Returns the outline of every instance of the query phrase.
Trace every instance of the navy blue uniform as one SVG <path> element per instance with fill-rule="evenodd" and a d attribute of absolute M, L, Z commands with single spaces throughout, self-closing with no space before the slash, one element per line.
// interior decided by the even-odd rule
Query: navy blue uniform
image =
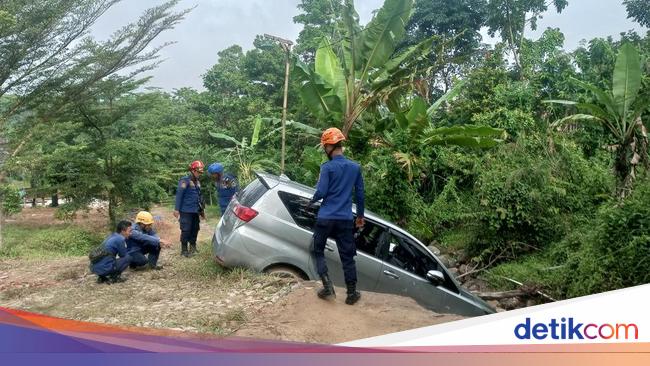
<path fill-rule="evenodd" d="M 236 178 L 233 174 L 229 173 L 225 173 L 218 182 L 215 182 L 215 187 L 217 191 L 219 204 L 221 210 L 221 214 L 224 214 L 228 205 L 232 198 L 237 192 L 239 188 L 238 183 Z"/>
<path fill-rule="evenodd" d="M 113 233 L 106 238 L 106 239 L 103 243 L 104 249 L 112 255 L 106 256 L 96 263 L 91 265 L 91 272 L 96 274 L 101 277 L 117 277 L 129 266 L 131 259 L 130 255 L 128 254 L 124 236 L 118 233 Z M 115 258 L 119 255 L 119 259 Z"/>
<path fill-rule="evenodd" d="M 200 229 L 200 220 L 199 216 L 202 208 L 202 200 L 200 182 L 191 178 L 191 176 L 185 176 L 179 180 L 176 196 L 175 210 L 180 212 L 179 218 L 181 233 L 180 239 L 181 243 L 181 249 L 182 253 L 187 253 L 188 242 L 195 251 L 198 233 Z"/>
<path fill-rule="evenodd" d="M 318 215 L 313 237 L 314 243 L 314 253 L 318 274 L 322 276 L 328 273 L 324 252 L 325 245 L 328 237 L 332 237 L 336 241 L 343 268 L 346 284 L 356 284 L 357 280 L 356 268 L 354 258 L 356 251 L 354 239 L 354 227 L 352 209 L 352 192 L 354 187 L 357 209 L 357 217 L 364 217 L 364 185 L 360 165 L 348 159 L 341 155 L 337 155 L 321 166 L 320 176 L 312 202 L 323 199 Z"/>
<path fill-rule="evenodd" d="M 160 245 L 160 239 L 153 229 L 147 231 L 142 228 L 140 224 L 134 223 L 132 226 L 132 231 L 130 236 L 126 241 L 128 253 L 131 257 L 131 268 L 142 266 L 148 264 L 154 268 L 157 264 L 161 248 Z"/>

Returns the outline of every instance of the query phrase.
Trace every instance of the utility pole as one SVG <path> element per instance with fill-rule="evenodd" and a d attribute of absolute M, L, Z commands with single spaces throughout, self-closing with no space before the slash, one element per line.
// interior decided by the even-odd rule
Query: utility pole
<path fill-rule="evenodd" d="M 290 66 L 290 58 L 291 48 L 294 42 L 279 37 L 270 35 L 268 34 L 264 34 L 264 37 L 275 41 L 279 43 L 286 54 L 285 57 L 285 69 L 284 92 L 283 104 L 282 121 L 282 139 L 281 156 L 281 160 L 280 175 L 284 174 L 285 168 L 286 144 L 286 122 L 287 108 L 288 90 L 288 86 Z"/>

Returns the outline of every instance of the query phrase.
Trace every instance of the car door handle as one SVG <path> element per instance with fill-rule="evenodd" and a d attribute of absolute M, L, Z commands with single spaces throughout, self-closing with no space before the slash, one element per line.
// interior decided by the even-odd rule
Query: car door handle
<path fill-rule="evenodd" d="M 325 249 L 331 252 L 334 252 L 334 250 L 332 246 L 326 244 L 325 247 Z"/>
<path fill-rule="evenodd" d="M 384 270 L 383 273 L 383 274 L 387 276 L 395 279 L 399 279 L 399 276 L 393 272 L 388 270 Z"/>

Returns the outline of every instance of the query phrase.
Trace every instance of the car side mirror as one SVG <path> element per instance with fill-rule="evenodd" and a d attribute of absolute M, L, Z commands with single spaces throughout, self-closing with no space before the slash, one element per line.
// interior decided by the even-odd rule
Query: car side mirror
<path fill-rule="evenodd" d="M 426 276 L 429 281 L 434 285 L 437 286 L 443 283 L 445 279 L 444 274 L 440 271 L 435 270 L 431 270 L 427 272 Z"/>

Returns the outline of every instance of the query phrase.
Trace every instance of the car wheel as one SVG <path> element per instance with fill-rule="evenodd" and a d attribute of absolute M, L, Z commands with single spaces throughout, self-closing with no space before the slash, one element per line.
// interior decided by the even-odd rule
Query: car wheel
<path fill-rule="evenodd" d="M 276 266 L 265 270 L 265 273 L 283 278 L 291 278 L 300 281 L 304 281 L 304 276 L 296 269 L 284 266 Z"/>

